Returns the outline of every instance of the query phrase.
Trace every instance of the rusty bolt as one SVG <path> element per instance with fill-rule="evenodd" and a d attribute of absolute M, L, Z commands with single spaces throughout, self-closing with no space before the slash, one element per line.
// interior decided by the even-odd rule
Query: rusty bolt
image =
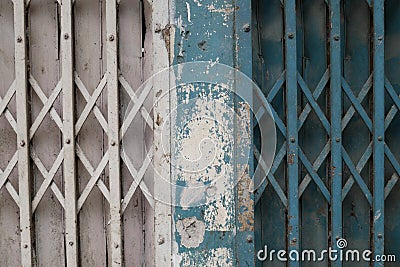
<path fill-rule="evenodd" d="M 333 37 L 335 41 L 339 41 L 340 39 L 341 38 L 337 35 L 336 35 Z"/>
<path fill-rule="evenodd" d="M 65 140 L 66 145 L 67 144 L 71 144 L 69 143 L 71 142 L 69 138 Z"/>
<path fill-rule="evenodd" d="M 294 33 L 289 33 L 288 35 L 289 39 L 293 39 L 294 37 Z"/>
<path fill-rule="evenodd" d="M 65 40 L 69 39 L 69 34 L 67 33 L 64 34 L 64 38 Z"/>
<path fill-rule="evenodd" d="M 25 141 L 23 140 L 20 141 L 20 146 L 23 147 L 25 146 Z"/>
<path fill-rule="evenodd" d="M 293 137 L 291 137 L 290 140 L 291 143 L 294 143 L 295 142 L 295 138 Z"/>
<path fill-rule="evenodd" d="M 382 136 L 378 136 L 378 141 L 382 141 L 383 139 L 383 137 Z"/>
<path fill-rule="evenodd" d="M 71 246 L 73 246 L 74 242 L 70 241 L 69 244 Z"/>
<path fill-rule="evenodd" d="M 383 236 L 382 234 L 378 234 L 377 236 L 380 240 Z"/>
<path fill-rule="evenodd" d="M 110 35 L 109 37 L 109 41 L 114 41 L 114 35 Z"/>
<path fill-rule="evenodd" d="M 250 24 L 246 23 L 243 27 L 243 31 L 246 32 L 250 32 L 251 29 Z"/>
<path fill-rule="evenodd" d="M 24 246 L 24 248 L 28 248 L 28 244 L 24 244 L 23 248 Z"/>
<path fill-rule="evenodd" d="M 248 235 L 246 239 L 247 243 L 252 243 L 253 241 L 253 236 L 252 235 Z"/>
<path fill-rule="evenodd" d="M 22 38 L 21 36 L 18 36 L 17 41 L 19 43 L 21 43 L 23 39 Z"/>
<path fill-rule="evenodd" d="M 336 142 L 340 142 L 340 138 L 338 136 L 336 139 Z"/>

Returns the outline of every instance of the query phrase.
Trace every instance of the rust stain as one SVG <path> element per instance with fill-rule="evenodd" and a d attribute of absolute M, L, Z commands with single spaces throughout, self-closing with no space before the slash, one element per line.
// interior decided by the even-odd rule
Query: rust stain
<path fill-rule="evenodd" d="M 164 39 L 166 49 L 168 53 L 170 64 L 173 60 L 173 43 L 175 42 L 173 42 L 175 31 L 174 25 L 168 24 L 161 30 L 163 41 Z M 172 45 L 171 47 L 171 43 L 172 41 Z"/>
<path fill-rule="evenodd" d="M 293 165 L 294 163 L 294 158 L 295 154 L 294 153 L 290 153 L 289 155 L 288 153 L 288 163 L 289 165 Z"/>
<path fill-rule="evenodd" d="M 254 231 L 254 201 L 251 196 L 251 191 L 249 190 L 253 187 L 253 183 L 248 173 L 248 166 L 246 166 L 246 172 L 240 178 L 237 185 L 238 191 L 238 207 L 239 207 L 238 211 L 239 231 Z"/>

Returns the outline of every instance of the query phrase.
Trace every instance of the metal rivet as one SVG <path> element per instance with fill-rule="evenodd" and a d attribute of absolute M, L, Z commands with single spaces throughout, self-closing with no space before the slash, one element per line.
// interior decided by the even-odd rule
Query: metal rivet
<path fill-rule="evenodd" d="M 383 36 L 379 36 L 378 39 L 380 41 L 384 40 L 383 39 Z"/>
<path fill-rule="evenodd" d="M 340 142 L 340 138 L 338 136 L 336 139 L 336 142 Z"/>
<path fill-rule="evenodd" d="M 24 248 L 28 248 L 28 244 L 24 244 L 23 248 L 24 246 Z"/>
<path fill-rule="evenodd" d="M 114 142 L 113 140 L 111 143 L 111 146 L 115 146 L 116 144 L 115 140 Z"/>
<path fill-rule="evenodd" d="M 291 137 L 290 140 L 291 143 L 294 143 L 295 142 L 295 138 L 293 137 Z"/>
<path fill-rule="evenodd" d="M 25 141 L 23 140 L 20 141 L 20 146 L 23 147 L 25 146 Z"/>
<path fill-rule="evenodd" d="M 252 243 L 253 241 L 253 236 L 252 235 L 248 235 L 246 239 L 247 243 Z"/>
<path fill-rule="evenodd" d="M 377 236 L 380 240 L 383 236 L 382 234 L 378 234 Z"/>
<path fill-rule="evenodd" d="M 70 241 L 69 244 L 71 246 L 73 246 L 74 242 Z"/>
<path fill-rule="evenodd" d="M 70 139 L 66 139 L 65 142 L 66 144 L 70 144 L 71 140 L 70 142 Z"/>
<path fill-rule="evenodd" d="M 335 41 L 339 41 L 340 39 L 341 38 L 337 35 L 336 35 L 333 37 Z"/>
<path fill-rule="evenodd" d="M 250 24 L 245 24 L 243 27 L 243 31 L 246 32 L 250 32 L 251 29 Z"/>
<path fill-rule="evenodd" d="M 109 37 L 109 41 L 114 41 L 114 35 L 110 35 Z"/>
<path fill-rule="evenodd" d="M 19 43 L 21 43 L 23 39 L 22 38 L 21 36 L 18 36 L 17 41 Z"/>
<path fill-rule="evenodd" d="M 297 241 L 296 237 L 295 239 L 294 237 L 292 240 L 293 243 L 296 243 Z"/>
<path fill-rule="evenodd" d="M 114 246 L 116 248 L 120 247 L 118 246 L 120 245 L 116 243 Z"/>
<path fill-rule="evenodd" d="M 165 243 L 165 239 L 162 237 L 161 236 L 158 240 L 158 244 L 161 245 Z"/>
<path fill-rule="evenodd" d="M 383 139 L 383 137 L 382 136 L 378 136 L 378 141 L 382 141 Z"/>
<path fill-rule="evenodd" d="M 294 33 L 289 33 L 288 35 L 289 39 L 293 39 L 294 37 Z"/>
<path fill-rule="evenodd" d="M 64 34 L 64 38 L 65 40 L 69 39 L 69 34 L 67 33 Z"/>
<path fill-rule="evenodd" d="M 339 240 L 341 238 L 338 236 L 336 236 L 336 240 Z"/>

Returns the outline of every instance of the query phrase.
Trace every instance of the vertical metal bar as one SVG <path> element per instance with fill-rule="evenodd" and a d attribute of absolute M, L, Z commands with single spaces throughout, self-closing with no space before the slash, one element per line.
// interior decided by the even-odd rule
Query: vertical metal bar
<path fill-rule="evenodd" d="M 172 246 L 173 242 L 172 219 L 172 207 L 155 198 L 154 203 L 154 261 L 149 265 L 160 266 L 172 266 Z M 166 145 L 162 140 L 163 131 L 169 131 L 168 138 L 172 138 L 170 127 L 170 123 L 166 126 L 154 124 L 154 130 L 153 145 L 155 148 L 164 146 L 164 149 L 155 149 L 153 159 L 155 168 L 154 173 L 154 195 L 160 197 L 160 199 L 167 199 L 172 200 L 172 190 L 170 185 L 171 173 L 171 167 L 168 160 L 165 160 L 165 154 L 170 152 L 170 144 Z M 167 121 L 171 121 L 170 117 L 170 107 L 177 103 L 173 101 L 169 89 L 165 87 L 166 82 L 170 86 L 170 77 L 165 75 L 165 80 L 158 79 L 154 81 L 154 88 L 153 103 L 156 103 L 153 110 L 154 122 L 159 116 Z M 165 43 L 163 39 L 156 36 L 153 39 L 153 52 L 152 56 L 153 68 L 153 72 L 157 73 L 165 68 L 169 67 L 169 54 L 176 48 L 172 45 L 165 48 Z M 152 31 L 155 32 L 159 25 L 168 25 L 170 22 L 170 13 L 166 11 L 170 9 L 170 1 L 164 0 L 153 0 L 152 19 L 153 17 Z M 167 31 L 165 38 L 170 38 L 169 34 L 174 34 L 176 33 Z M 163 89 L 161 94 L 158 93 L 159 89 Z M 166 182 L 160 182 L 166 180 Z"/>
<path fill-rule="evenodd" d="M 374 71 L 373 82 L 373 158 L 374 182 L 373 215 L 373 233 L 374 255 L 383 255 L 384 251 L 384 167 L 384 126 L 385 119 L 384 100 L 384 83 L 385 79 L 384 68 L 384 0 L 373 0 L 373 14 L 374 42 L 373 67 Z M 383 266 L 383 262 L 375 262 L 373 266 Z"/>
<path fill-rule="evenodd" d="M 341 129 L 342 107 L 342 101 L 341 76 L 342 70 L 341 63 L 341 39 L 340 8 L 340 0 L 330 0 L 330 23 L 331 27 L 330 32 L 330 69 L 331 73 L 330 90 L 331 124 L 331 198 L 332 198 L 331 205 L 331 245 L 334 249 L 338 249 L 336 244 L 338 239 L 342 237 L 343 232 L 342 219 L 342 152 L 342 134 Z M 340 260 L 332 262 L 332 266 L 343 266 Z"/>
<path fill-rule="evenodd" d="M 288 191 L 288 244 L 288 251 L 296 250 L 299 251 L 299 216 L 298 171 L 298 132 L 297 97 L 297 72 L 296 21 L 296 0 L 287 0 L 285 3 L 285 33 L 286 55 L 286 100 L 287 112 L 286 116 L 287 122 L 287 161 L 288 175 L 287 179 Z M 290 266 L 299 266 L 299 262 L 290 262 Z"/>
<path fill-rule="evenodd" d="M 235 190 L 236 216 L 236 259 L 239 264 L 253 266 L 255 265 L 254 258 L 255 245 L 254 238 L 254 224 L 247 226 L 243 225 L 240 219 L 243 215 L 243 210 L 247 213 L 246 218 L 254 222 L 254 204 L 249 206 L 249 202 L 254 203 L 254 193 L 244 191 L 248 189 L 247 183 L 252 176 L 254 167 L 253 157 L 244 159 L 236 154 L 235 157 L 235 181 L 238 181 L 237 189 Z M 252 78 L 252 39 L 251 24 L 252 20 L 251 15 L 252 8 L 251 1 L 245 1 L 235 0 L 234 4 L 237 10 L 235 13 L 234 22 L 236 48 L 234 51 L 234 66 L 249 77 Z M 234 123 L 235 153 L 239 153 L 244 150 L 249 146 L 250 148 L 249 155 L 254 155 L 252 138 L 244 143 L 240 144 L 239 140 L 245 135 L 241 129 L 239 122 L 235 115 Z M 252 118 L 251 113 L 247 114 L 253 107 L 253 100 L 252 89 L 241 93 L 246 94 L 248 108 L 245 112 L 241 111 L 240 100 L 234 96 L 234 105 L 237 113 L 243 118 Z M 247 123 L 250 130 L 250 136 L 253 137 L 253 121 L 250 119 Z M 248 166 L 247 172 L 248 176 L 239 177 L 242 175 L 239 171 L 244 169 L 247 164 Z M 244 190 L 238 188 L 247 188 Z"/>
<path fill-rule="evenodd" d="M 117 35 L 117 7 L 116 0 L 106 0 L 106 25 L 107 47 L 107 82 L 108 104 L 108 132 L 109 166 L 110 196 L 110 227 L 111 231 L 110 235 L 111 241 L 111 258 L 112 266 L 120 266 L 122 263 L 122 250 L 121 227 L 121 187 L 120 164 L 120 159 L 119 152 L 120 148 L 119 135 L 119 97 L 118 74 L 118 51 L 117 46 L 118 42 Z"/>
<path fill-rule="evenodd" d="M 74 97 L 73 66 L 73 41 L 72 18 L 72 0 L 63 0 L 61 7 L 61 57 L 63 100 L 63 129 L 64 151 L 64 167 L 63 169 L 65 193 L 65 239 L 67 266 L 78 266 L 77 233 L 77 202 L 76 179 L 75 150 L 75 135 L 74 126 L 75 122 Z"/>
<path fill-rule="evenodd" d="M 20 220 L 21 242 L 21 266 L 33 266 L 32 232 L 31 196 L 31 180 L 30 167 L 29 148 L 30 144 L 28 120 L 27 69 L 27 60 L 26 37 L 25 33 L 26 29 L 26 19 L 25 4 L 24 0 L 14 0 L 14 22 L 15 44 L 15 74 L 17 121 L 18 162 L 19 189 L 20 205 Z"/>

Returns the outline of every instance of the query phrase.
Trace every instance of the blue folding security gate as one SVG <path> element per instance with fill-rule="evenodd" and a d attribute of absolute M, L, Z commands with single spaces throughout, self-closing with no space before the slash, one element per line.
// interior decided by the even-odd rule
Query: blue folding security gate
<path fill-rule="evenodd" d="M 400 64 L 400 2 L 396 0 L 301 0 L 253 0 L 252 5 L 253 76 L 264 92 L 275 116 L 278 138 L 275 160 L 265 183 L 256 194 L 255 219 L 255 253 L 266 245 L 271 250 L 296 250 L 313 249 L 318 252 L 328 248 L 338 249 L 337 240 L 346 239 L 347 248 L 362 251 L 368 249 L 375 255 L 390 254 L 400 256 L 400 187 L 398 183 L 400 172 Z M 275 259 L 274 261 L 264 261 L 264 266 L 367 266 L 366 261 L 354 262 L 329 261 L 315 262 L 282 262 Z M 397 262 L 370 262 L 371 266 L 400 266 Z M 255 260 L 260 267 L 262 262 Z"/>

